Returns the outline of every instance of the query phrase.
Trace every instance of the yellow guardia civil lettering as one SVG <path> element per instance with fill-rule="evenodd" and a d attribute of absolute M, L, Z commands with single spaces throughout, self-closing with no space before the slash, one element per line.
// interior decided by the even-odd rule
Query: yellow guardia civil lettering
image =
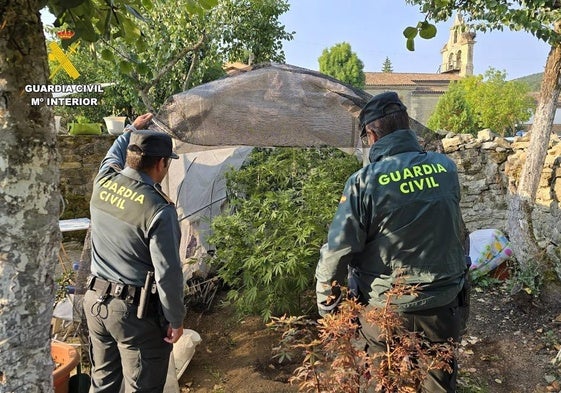
<path fill-rule="evenodd" d="M 416 165 L 387 173 L 379 175 L 378 182 L 380 185 L 385 186 L 391 183 L 400 183 L 399 188 L 402 193 L 406 194 L 430 188 L 439 187 L 433 175 L 438 173 L 447 172 L 446 168 L 440 164 L 423 164 L 421 165 Z"/>
<path fill-rule="evenodd" d="M 99 193 L 99 198 L 103 201 L 112 205 L 120 209 L 125 209 L 125 201 L 128 200 L 142 205 L 144 201 L 145 195 L 141 193 L 132 190 L 112 180 L 105 178 L 101 178 L 98 183 L 102 189 Z"/>

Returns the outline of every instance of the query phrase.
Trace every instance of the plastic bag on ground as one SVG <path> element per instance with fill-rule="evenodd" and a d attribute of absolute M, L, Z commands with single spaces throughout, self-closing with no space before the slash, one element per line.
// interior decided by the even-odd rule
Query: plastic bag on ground
<path fill-rule="evenodd" d="M 470 270 L 470 275 L 474 280 L 485 275 L 495 269 L 514 255 L 509 241 L 501 231 L 496 229 L 482 229 L 470 233 L 470 249 L 469 253 L 472 263 Z"/>

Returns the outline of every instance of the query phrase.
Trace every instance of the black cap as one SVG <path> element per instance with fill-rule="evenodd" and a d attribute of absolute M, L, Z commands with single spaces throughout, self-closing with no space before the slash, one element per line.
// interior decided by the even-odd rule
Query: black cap
<path fill-rule="evenodd" d="M 385 92 L 375 96 L 364 106 L 359 115 L 359 123 L 361 130 L 361 136 L 366 133 L 365 126 L 373 121 L 395 112 L 404 111 L 407 109 L 398 97 L 397 93 L 393 92 Z M 390 110 L 386 110 L 387 107 L 392 104 L 399 105 L 399 108 L 394 108 Z"/>
<path fill-rule="evenodd" d="M 147 156 L 168 157 L 175 159 L 179 158 L 178 155 L 173 152 L 172 147 L 172 140 L 170 136 L 164 133 L 151 130 L 137 130 L 132 133 L 129 142 L 128 149 L 132 151 L 131 147 L 135 147 L 139 149 L 142 154 Z"/>

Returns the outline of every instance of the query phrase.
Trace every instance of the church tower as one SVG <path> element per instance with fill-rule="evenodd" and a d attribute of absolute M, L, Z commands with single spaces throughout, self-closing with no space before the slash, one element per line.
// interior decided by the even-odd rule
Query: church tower
<path fill-rule="evenodd" d="M 454 20 L 453 26 L 451 27 L 449 39 L 442 49 L 442 63 L 440 67 L 440 73 L 452 73 L 461 76 L 473 76 L 473 50 L 475 42 L 475 33 L 466 30 L 466 27 L 460 14 L 457 14 Z"/>

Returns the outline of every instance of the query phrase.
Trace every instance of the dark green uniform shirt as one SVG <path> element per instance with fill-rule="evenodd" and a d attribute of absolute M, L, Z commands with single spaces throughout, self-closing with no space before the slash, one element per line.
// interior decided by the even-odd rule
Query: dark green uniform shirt
<path fill-rule="evenodd" d="M 183 298 L 184 285 L 182 268 L 179 253 L 180 230 L 175 207 L 157 184 L 146 174 L 127 167 L 121 170 L 125 163 L 126 151 L 130 137 L 130 131 L 118 137 L 102 162 L 99 172 L 95 179 L 90 208 L 91 220 L 92 257 L 91 273 L 103 279 L 135 286 L 143 286 L 148 271 L 153 271 L 158 293 L 164 316 L 174 329 L 182 326 L 185 313 Z"/>
<path fill-rule="evenodd" d="M 319 262 L 316 270 L 318 303 L 323 302 L 330 293 L 331 282 L 346 283 L 348 268 L 352 271 L 361 301 L 376 306 L 383 306 L 384 294 L 395 283 L 398 270 L 404 275 L 407 284 L 421 284 L 418 297 L 405 296 L 395 300 L 402 311 L 414 311 L 446 305 L 454 299 L 462 288 L 466 264 L 461 231 L 463 223 L 459 206 L 460 190 L 456 166 L 452 160 L 440 153 L 422 151 L 413 130 L 398 130 L 380 139 L 372 146 L 369 157 L 370 164 L 356 172 L 347 180 L 339 206 L 329 230 L 327 243 L 322 247 Z"/>

